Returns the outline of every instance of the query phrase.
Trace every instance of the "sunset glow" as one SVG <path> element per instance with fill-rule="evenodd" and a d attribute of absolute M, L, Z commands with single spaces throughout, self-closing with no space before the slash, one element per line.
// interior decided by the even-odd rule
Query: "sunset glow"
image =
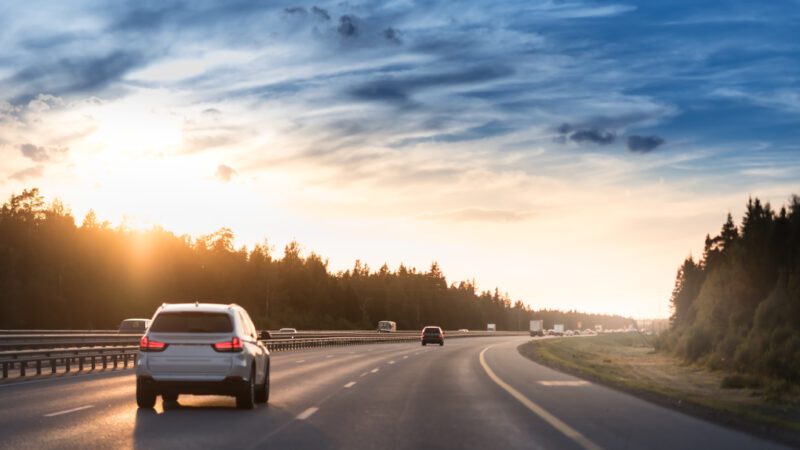
<path fill-rule="evenodd" d="M 532 306 L 612 313 L 642 317 L 665 317 L 677 267 L 688 254 L 701 255 L 705 233 L 717 233 L 729 210 L 738 221 L 750 194 L 781 205 L 799 186 L 797 64 L 776 64 L 784 55 L 798 55 L 797 39 L 788 39 L 793 19 L 776 17 L 768 7 L 752 17 L 772 17 L 772 33 L 747 40 L 756 24 L 742 25 L 740 42 L 728 32 L 742 20 L 735 11 L 708 18 L 712 12 L 688 2 L 671 17 L 651 17 L 656 6 L 544 1 L 497 8 L 477 1 L 465 8 L 445 1 L 429 8 L 409 8 L 404 2 L 370 5 L 333 3 L 301 5 L 303 13 L 276 5 L 224 14 L 202 1 L 182 6 L 170 16 L 154 5 L 101 8 L 87 1 L 43 17 L 27 5 L 2 6 L 0 40 L 9 53 L 0 63 L 0 194 L 4 197 L 37 186 L 49 201 L 58 198 L 71 207 L 78 223 L 91 208 L 101 220 L 134 228 L 161 226 L 177 234 L 202 235 L 227 226 L 235 232 L 237 246 L 268 242 L 278 253 L 293 239 L 329 260 L 331 270 L 348 270 L 358 258 L 373 268 L 403 264 L 427 269 L 435 259 L 451 282 L 474 278 L 481 289 L 500 289 Z M 633 16 L 653 23 L 649 36 L 631 39 L 636 30 L 609 31 Z M 707 47 L 679 56 L 666 49 L 690 45 L 681 37 L 702 32 L 707 32 Z M 29 50 L 33 45 L 50 46 L 47 62 Z M 607 52 L 606 46 L 625 46 L 626 60 Z M 778 45 L 771 56 L 756 53 L 764 42 Z M 312 5 L 326 9 L 328 18 L 312 13 Z M 354 17 L 352 34 L 340 19 Z M 161 19 L 142 23 L 143 11 Z M 769 89 L 759 83 L 767 76 L 772 81 Z M 714 119 L 699 120 L 698 110 Z"/>

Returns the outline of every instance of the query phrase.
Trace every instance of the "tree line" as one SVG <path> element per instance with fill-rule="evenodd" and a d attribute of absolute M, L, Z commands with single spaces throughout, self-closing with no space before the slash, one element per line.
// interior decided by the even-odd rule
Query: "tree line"
<path fill-rule="evenodd" d="M 526 330 L 531 317 L 544 318 L 548 327 L 557 320 L 569 327 L 601 325 L 617 329 L 632 322 L 624 317 L 543 310 L 538 312 L 498 291 L 478 291 L 473 280 L 449 284 L 435 261 L 425 272 L 402 265 L 392 271 L 386 264 L 374 271 L 357 260 L 352 269 L 331 273 L 327 261 L 314 252 L 304 255 L 297 241 L 286 245 L 282 255 L 276 255 L 268 244 L 234 248 L 234 233 L 227 227 L 201 237 L 178 236 L 159 227 L 144 231 L 109 226 L 90 211 L 78 226 L 70 210 L 58 199 L 48 204 L 36 188 L 12 195 L 0 211 L 0 328 L 38 329 L 110 329 L 127 317 L 150 317 L 162 302 L 198 301 L 235 302 L 246 308 L 260 327 L 272 329 L 287 326 L 305 329 L 374 329 L 379 320 L 395 320 L 399 329 L 418 329 L 427 324 L 438 324 L 447 329 L 485 329 L 487 323 L 496 323 L 498 330 Z"/>
<path fill-rule="evenodd" d="M 717 236 L 706 236 L 703 256 L 696 261 L 689 256 L 679 268 L 671 300 L 672 308 L 671 329 L 659 338 L 659 347 L 677 354 L 689 361 L 700 361 L 712 367 L 768 376 L 795 382 L 800 381 L 800 197 L 792 196 L 788 205 L 777 210 L 755 198 L 749 199 L 741 225 L 737 227 L 730 213 Z"/>

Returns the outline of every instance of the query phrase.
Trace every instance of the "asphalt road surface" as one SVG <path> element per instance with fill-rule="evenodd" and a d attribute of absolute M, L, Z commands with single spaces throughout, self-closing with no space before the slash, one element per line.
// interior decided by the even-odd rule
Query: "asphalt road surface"
<path fill-rule="evenodd" d="M 520 355 L 515 348 L 529 338 L 521 337 L 448 339 L 444 347 L 404 343 L 315 349 L 272 354 L 271 402 L 250 411 L 236 410 L 233 398 L 181 396 L 177 404 L 163 405 L 160 399 L 155 410 L 138 410 L 135 403 L 135 381 L 132 370 L 125 370 L 0 384 L 0 448 L 132 448 L 151 449 L 163 448 L 386 449 L 702 449 L 759 449 L 782 448 L 775 444 L 676 412 L 538 365 Z"/>

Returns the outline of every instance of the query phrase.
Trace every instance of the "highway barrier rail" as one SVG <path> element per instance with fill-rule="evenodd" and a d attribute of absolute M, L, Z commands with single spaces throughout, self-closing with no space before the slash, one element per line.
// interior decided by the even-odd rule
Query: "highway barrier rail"
<path fill-rule="evenodd" d="M 11 330 L 0 330 L 0 365 L 3 379 L 9 378 L 11 372 L 18 372 L 20 377 L 26 376 L 29 370 L 41 375 L 46 370 L 53 374 L 58 373 L 59 366 L 65 374 L 75 368 L 80 372 L 89 366 L 92 370 L 135 366 L 139 340 L 141 336 L 137 334 L 97 333 L 75 331 L 52 333 L 4 333 Z M 319 347 L 340 346 L 380 343 L 419 342 L 419 331 L 403 331 L 391 333 L 378 333 L 374 331 L 304 331 L 292 334 L 274 332 L 271 339 L 263 341 L 271 352 L 280 352 Z M 453 332 L 445 332 L 446 338 L 457 338 L 520 335 L 527 335 L 527 332 Z"/>

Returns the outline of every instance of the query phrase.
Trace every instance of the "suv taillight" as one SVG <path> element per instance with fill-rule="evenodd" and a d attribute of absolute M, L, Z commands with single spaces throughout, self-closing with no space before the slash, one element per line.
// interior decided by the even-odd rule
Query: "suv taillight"
<path fill-rule="evenodd" d="M 243 348 L 241 340 L 237 337 L 233 337 L 230 341 L 226 341 L 218 342 L 212 345 L 215 351 L 220 352 L 242 352 Z"/>
<path fill-rule="evenodd" d="M 149 339 L 147 336 L 143 336 L 140 341 L 140 345 L 139 349 L 143 352 L 160 352 L 165 350 L 167 346 L 166 343 Z"/>

